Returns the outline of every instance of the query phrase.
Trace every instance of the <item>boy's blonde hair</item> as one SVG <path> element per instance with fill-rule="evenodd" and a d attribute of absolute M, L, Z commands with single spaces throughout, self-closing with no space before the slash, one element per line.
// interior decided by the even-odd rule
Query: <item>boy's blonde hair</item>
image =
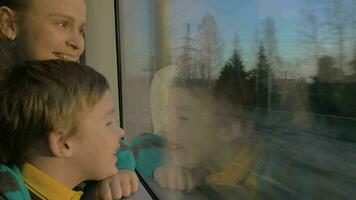
<path fill-rule="evenodd" d="M 31 61 L 23 63 L 7 69 L 1 77 L 0 84 L 0 163 L 22 165 L 28 157 L 30 151 L 36 143 L 47 138 L 49 133 L 57 129 L 63 129 L 68 131 L 68 136 L 74 133 L 79 123 L 79 113 L 85 109 L 90 109 L 97 103 L 109 88 L 108 82 L 105 77 L 90 67 L 76 62 L 56 60 L 48 60 L 46 61 Z"/>

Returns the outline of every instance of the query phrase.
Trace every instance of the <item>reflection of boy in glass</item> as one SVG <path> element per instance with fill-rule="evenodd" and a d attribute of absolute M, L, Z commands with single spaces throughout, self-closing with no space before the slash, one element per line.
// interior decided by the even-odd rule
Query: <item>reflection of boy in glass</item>
<path fill-rule="evenodd" d="M 209 185 L 213 187 L 233 187 L 237 190 L 242 190 L 247 194 L 256 190 L 256 180 L 254 171 L 260 160 L 258 153 L 260 148 L 253 136 L 254 121 L 250 113 L 241 109 L 232 109 L 224 100 L 219 101 L 212 96 L 208 89 L 184 84 L 174 81 L 166 81 L 174 78 L 167 68 L 163 70 L 167 77 L 154 77 L 153 84 L 158 78 L 163 82 L 155 85 L 163 91 L 159 96 L 163 101 L 161 110 L 158 106 L 151 106 L 160 110 L 153 110 L 153 122 L 157 132 L 162 133 L 162 137 L 158 135 L 145 134 L 135 139 L 132 144 L 137 160 L 137 169 L 144 175 L 154 180 L 162 187 L 177 190 L 191 190 L 200 185 Z M 156 76 L 160 75 L 159 71 Z"/>

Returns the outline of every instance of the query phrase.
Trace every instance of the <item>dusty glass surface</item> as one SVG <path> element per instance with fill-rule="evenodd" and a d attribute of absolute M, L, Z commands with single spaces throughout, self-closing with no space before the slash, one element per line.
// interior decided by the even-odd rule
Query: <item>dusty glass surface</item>
<path fill-rule="evenodd" d="M 356 193 L 356 133 L 356 83 L 356 0 L 254 0 L 250 1 L 206 0 L 120 0 L 120 25 L 123 77 L 124 126 L 133 143 L 135 155 L 139 158 L 138 167 L 157 195 L 164 199 L 265 199 L 351 199 Z M 146 132 L 146 137 L 139 136 Z"/>

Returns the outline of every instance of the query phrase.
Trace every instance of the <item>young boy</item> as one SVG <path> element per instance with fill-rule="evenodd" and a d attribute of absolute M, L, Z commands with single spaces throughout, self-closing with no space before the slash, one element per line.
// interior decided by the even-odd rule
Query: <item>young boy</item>
<path fill-rule="evenodd" d="M 80 199 L 83 193 L 72 190 L 78 184 L 87 180 L 100 180 L 113 175 L 118 171 L 115 165 L 117 159 L 116 152 L 120 145 L 119 140 L 125 133 L 116 125 L 114 105 L 107 80 L 99 73 L 87 66 L 75 62 L 55 60 L 27 62 L 8 69 L 0 79 L 0 165 L 0 199 L 31 199 L 59 199 Z M 21 179 L 30 192 L 30 197 Z M 22 179 L 20 174 L 21 169 Z"/>
<path fill-rule="evenodd" d="M 195 191 L 191 193 L 187 193 L 185 198 L 208 199 L 255 199 L 259 189 L 257 185 L 257 173 L 261 170 L 259 165 L 264 159 L 263 145 L 259 142 L 255 132 L 255 122 L 251 112 L 238 106 L 231 105 L 224 99 L 218 99 L 212 95 L 209 89 L 200 85 L 188 84 L 176 78 L 174 74 L 176 70 L 167 68 L 157 72 L 152 82 L 152 91 L 151 95 L 155 98 L 159 98 L 152 102 L 157 104 L 152 106 L 152 115 L 155 134 L 144 134 L 137 137 L 132 141 L 132 147 L 136 157 L 137 169 L 142 176 L 163 188 L 176 191 Z M 175 198 L 174 193 L 170 191 L 166 194 L 162 191 L 159 197 L 166 198 Z"/>

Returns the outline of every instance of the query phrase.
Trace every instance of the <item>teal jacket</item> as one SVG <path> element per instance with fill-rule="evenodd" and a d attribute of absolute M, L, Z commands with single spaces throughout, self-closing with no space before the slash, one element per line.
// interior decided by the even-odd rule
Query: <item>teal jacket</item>
<path fill-rule="evenodd" d="M 136 163 L 135 158 L 132 151 L 130 147 L 124 140 L 120 140 L 120 146 L 119 150 L 116 154 L 116 155 L 118 158 L 116 165 L 117 168 L 120 169 L 135 170 L 136 166 Z"/>
<path fill-rule="evenodd" d="M 146 179 L 153 180 L 153 173 L 156 168 L 162 165 L 169 164 L 171 160 L 167 151 L 165 138 L 162 136 L 150 133 L 145 133 L 136 137 L 131 143 L 132 151 L 136 159 L 136 168 L 139 173 Z"/>
<path fill-rule="evenodd" d="M 11 200 L 31 200 L 30 194 L 26 187 L 22 178 L 20 170 L 15 166 L 10 166 L 0 165 L 0 199 Z"/>

